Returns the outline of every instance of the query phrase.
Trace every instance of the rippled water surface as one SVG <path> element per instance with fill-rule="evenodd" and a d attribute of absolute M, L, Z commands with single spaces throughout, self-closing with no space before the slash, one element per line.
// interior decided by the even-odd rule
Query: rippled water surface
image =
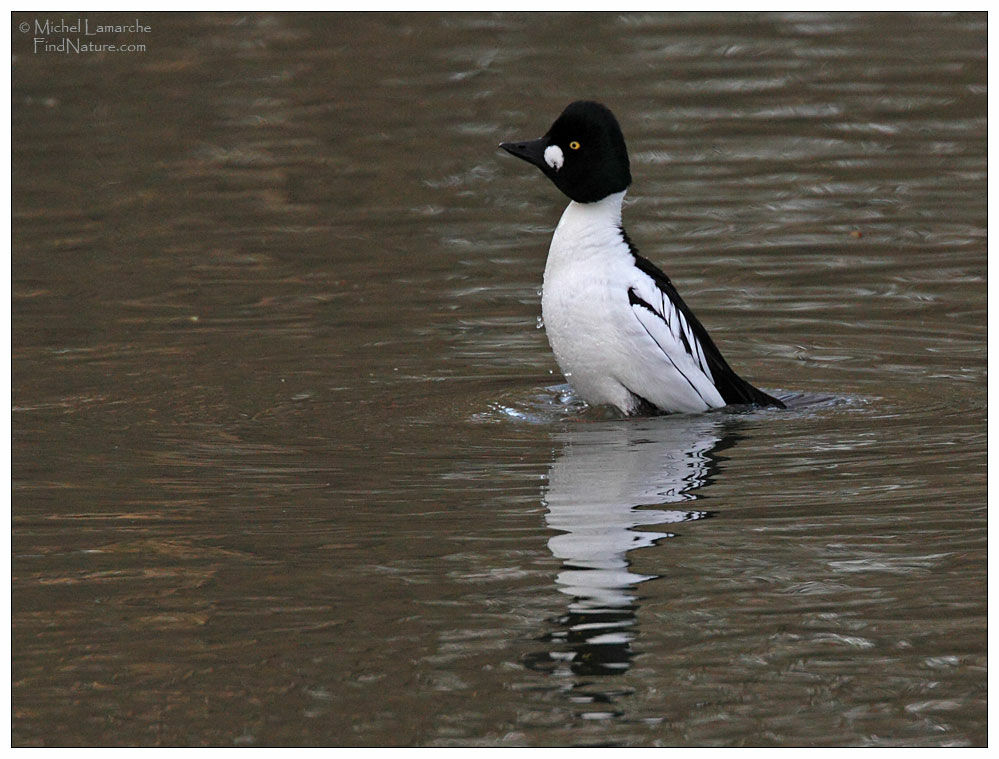
<path fill-rule="evenodd" d="M 29 34 L 13 36 L 13 741 L 15 745 L 910 745 L 985 745 L 986 734 L 986 20 L 985 15 L 203 15 L 139 15 L 152 31 L 98 39 L 147 45 L 145 53 L 33 54 Z M 633 178 L 624 220 L 637 247 L 667 271 L 739 373 L 788 400 L 791 408 L 624 420 L 583 405 L 563 383 L 537 319 L 547 242 L 566 200 L 534 170 L 495 149 L 500 140 L 539 136 L 570 99 L 597 98 L 615 109 L 630 144 Z M 91 13 L 90 27 L 129 19 Z"/>

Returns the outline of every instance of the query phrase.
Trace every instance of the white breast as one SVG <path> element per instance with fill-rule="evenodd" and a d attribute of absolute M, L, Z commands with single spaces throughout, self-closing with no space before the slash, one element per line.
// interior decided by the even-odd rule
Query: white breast
<path fill-rule="evenodd" d="M 639 270 L 621 231 L 621 206 L 625 192 L 618 193 L 593 204 L 569 203 L 555 231 L 546 265 L 542 295 L 542 312 L 547 335 L 558 364 L 577 393 L 590 404 L 610 404 L 627 413 L 635 410 L 638 395 L 665 410 L 695 412 L 724 404 L 709 377 L 693 376 L 681 359 L 678 367 L 676 349 L 683 353 L 678 343 L 664 346 L 674 354 L 672 358 L 663 351 L 662 336 L 651 334 L 639 321 L 628 298 L 629 287 L 644 293 L 658 288 L 650 277 Z"/>

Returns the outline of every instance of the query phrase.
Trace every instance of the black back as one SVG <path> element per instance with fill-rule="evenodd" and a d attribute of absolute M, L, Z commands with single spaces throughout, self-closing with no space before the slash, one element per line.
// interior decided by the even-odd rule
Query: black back
<path fill-rule="evenodd" d="M 652 278 L 658 287 L 684 316 L 695 337 L 700 343 L 716 387 L 726 404 L 753 404 L 786 408 L 784 403 L 751 385 L 732 370 L 704 327 L 683 300 L 667 275 L 652 262 L 640 255 L 622 229 L 622 234 L 632 253 L 637 268 Z"/>

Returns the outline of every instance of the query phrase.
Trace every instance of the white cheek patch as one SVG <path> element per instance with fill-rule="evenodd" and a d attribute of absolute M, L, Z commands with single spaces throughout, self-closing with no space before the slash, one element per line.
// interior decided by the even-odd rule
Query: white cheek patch
<path fill-rule="evenodd" d="M 544 151 L 544 160 L 549 166 L 557 171 L 563 166 L 564 160 L 564 156 L 561 148 L 556 145 L 551 145 Z"/>

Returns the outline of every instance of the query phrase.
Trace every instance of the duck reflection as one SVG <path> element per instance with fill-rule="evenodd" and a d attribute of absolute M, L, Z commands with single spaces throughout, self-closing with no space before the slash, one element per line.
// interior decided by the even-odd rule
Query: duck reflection
<path fill-rule="evenodd" d="M 564 562 L 556 580 L 558 589 L 571 598 L 566 614 L 556 620 L 556 629 L 544 637 L 549 649 L 529 656 L 526 664 L 533 669 L 552 671 L 566 669 L 578 675 L 618 674 L 630 668 L 639 605 L 635 587 L 658 576 L 634 573 L 627 553 L 673 536 L 673 532 L 653 528 L 710 517 L 710 512 L 690 508 L 717 469 L 717 453 L 735 442 L 731 434 L 723 440 L 725 415 L 700 415 L 660 417 L 639 421 L 581 424 L 554 437 L 563 446 L 550 470 L 544 498 L 547 526 L 560 532 L 547 543 L 553 555 Z"/>

